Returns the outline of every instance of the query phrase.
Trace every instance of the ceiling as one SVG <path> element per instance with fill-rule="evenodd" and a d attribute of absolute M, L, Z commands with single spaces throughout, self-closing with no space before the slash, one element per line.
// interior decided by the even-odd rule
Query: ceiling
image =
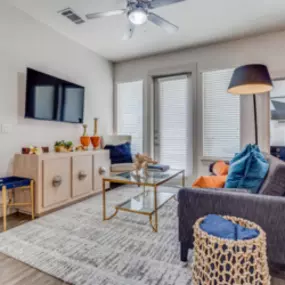
<path fill-rule="evenodd" d="M 24 11 L 36 19 L 48 25 L 57 31 L 112 61 L 118 61 L 146 55 L 194 46 L 234 39 L 267 32 L 285 29 L 285 9 L 284 0 L 191 0 L 156 9 L 156 13 L 179 26 L 180 30 L 175 34 L 170 35 L 150 22 L 138 28 L 130 41 L 123 41 L 122 37 L 125 31 L 127 23 L 126 16 L 116 16 L 89 21 L 81 25 L 76 25 L 60 15 L 58 11 L 68 7 L 72 8 L 81 17 L 88 13 L 106 11 L 116 9 L 125 8 L 126 0 L 6 0 L 6 1 Z"/>

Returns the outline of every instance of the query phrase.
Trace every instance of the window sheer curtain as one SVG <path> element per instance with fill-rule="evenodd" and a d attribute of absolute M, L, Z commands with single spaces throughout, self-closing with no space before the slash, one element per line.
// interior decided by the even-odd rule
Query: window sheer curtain
<path fill-rule="evenodd" d="M 117 124 L 117 135 L 132 135 L 132 154 L 141 153 L 143 152 L 143 81 L 136 81 L 134 82 L 118 83 L 117 86 Z"/>
<path fill-rule="evenodd" d="M 235 153 L 240 151 L 240 96 L 227 93 L 228 88 L 234 69 L 224 69 L 226 70 L 221 70 L 206 72 L 202 73 L 203 95 L 203 157 L 229 158 L 233 157 Z"/>

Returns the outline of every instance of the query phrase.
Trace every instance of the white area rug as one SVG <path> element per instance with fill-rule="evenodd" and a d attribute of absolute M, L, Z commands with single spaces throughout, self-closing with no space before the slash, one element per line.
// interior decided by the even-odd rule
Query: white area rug
<path fill-rule="evenodd" d="M 179 255 L 177 203 L 173 198 L 159 210 L 159 233 L 154 233 L 150 227 L 148 217 L 131 213 L 119 212 L 117 216 L 109 221 L 102 222 L 102 196 L 100 195 L 51 214 L 8 231 L 0 235 L 0 251 L 29 265 L 49 274 L 72 284 L 87 285 L 191 285 L 191 273 L 189 267 L 184 267 L 180 260 Z M 126 186 L 107 192 L 108 210 L 109 214 L 113 212 L 113 205 L 124 201 L 131 196 L 137 195 L 140 190 L 136 187 Z M 169 191 L 177 191 L 177 189 L 164 187 Z"/>

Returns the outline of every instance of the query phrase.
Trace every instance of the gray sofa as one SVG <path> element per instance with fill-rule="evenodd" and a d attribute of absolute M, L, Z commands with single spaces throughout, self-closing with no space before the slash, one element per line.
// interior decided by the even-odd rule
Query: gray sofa
<path fill-rule="evenodd" d="M 285 170 L 285 163 L 278 159 L 270 155 L 265 155 L 270 165 L 268 174 L 260 190 L 259 194 L 252 194 L 245 190 L 239 189 L 205 189 L 185 188 L 180 190 L 178 195 L 179 239 L 181 246 L 181 261 L 187 261 L 188 250 L 193 248 L 193 225 L 197 219 L 208 214 L 231 215 L 247 219 L 256 223 L 262 227 L 267 235 L 268 256 L 269 262 L 277 264 L 285 264 Z"/>

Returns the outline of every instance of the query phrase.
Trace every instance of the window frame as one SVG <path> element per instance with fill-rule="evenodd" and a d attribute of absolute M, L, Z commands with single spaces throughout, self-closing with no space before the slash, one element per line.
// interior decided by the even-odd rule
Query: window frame
<path fill-rule="evenodd" d="M 205 115 L 204 117 L 205 111 L 205 102 L 204 89 L 203 74 L 209 72 L 221 71 L 226 70 L 230 70 L 234 71 L 235 67 L 229 67 L 225 68 L 215 69 L 200 70 L 199 74 L 200 82 L 200 91 L 202 103 L 201 109 L 201 113 L 202 119 L 201 117 L 202 125 L 202 131 L 201 129 L 202 135 L 202 142 L 201 140 L 202 145 L 201 149 L 202 155 L 200 158 L 201 161 L 208 162 L 213 162 L 219 160 L 223 160 L 227 161 L 232 159 L 234 155 L 230 156 L 208 156 L 204 154 L 204 137 L 205 131 L 204 127 L 205 123 Z M 242 97 L 240 97 L 239 102 L 240 107 L 239 105 L 240 110 L 239 119 L 240 129 L 239 140 L 240 150 L 242 146 Z M 240 95 L 233 95 L 236 96 L 242 96 Z"/>

